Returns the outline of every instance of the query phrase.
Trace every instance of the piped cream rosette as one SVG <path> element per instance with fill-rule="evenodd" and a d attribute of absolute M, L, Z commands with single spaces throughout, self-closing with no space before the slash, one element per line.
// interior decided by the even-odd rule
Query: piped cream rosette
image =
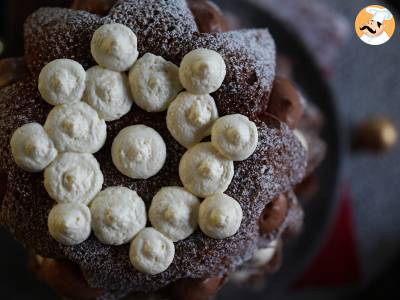
<path fill-rule="evenodd" d="M 196 196 L 204 198 L 219 193 L 225 192 L 231 182 L 234 175 L 234 166 L 232 161 L 225 158 L 209 143 L 201 143 L 189 149 L 182 157 L 179 166 L 179 176 L 185 188 Z"/>
<path fill-rule="evenodd" d="M 48 217 L 48 227 L 50 235 L 61 244 L 70 246 L 79 244 L 85 241 L 89 236 L 91 232 L 91 215 L 88 207 L 78 203 L 62 203 L 53 207 Z"/>
<path fill-rule="evenodd" d="M 225 194 L 216 194 L 207 198 L 201 203 L 199 213 L 199 225 L 204 234 L 215 239 L 224 239 L 232 236 L 237 233 L 240 227 L 243 216 L 242 208 L 237 201 Z"/>
<path fill-rule="evenodd" d="M 179 70 L 177 66 L 161 57 L 150 53 L 146 53 L 138 60 L 129 73 L 129 79 L 133 97 L 136 104 L 147 112 L 160 112 L 166 110 L 172 101 L 182 89 L 182 86 L 179 81 Z"/>
<path fill-rule="evenodd" d="M 164 141 L 160 135 L 153 129 L 144 125 L 135 125 L 124 128 L 113 141 L 111 153 L 114 164 L 121 173 L 133 179 L 146 179 L 151 177 L 158 173 L 164 165 L 166 158 L 166 146 Z"/>
<path fill-rule="evenodd" d="M 51 140 L 42 126 L 37 123 L 30 123 L 24 125 L 16 130 L 12 136 L 10 144 L 13 157 L 17 165 L 28 172 L 39 172 L 44 170 L 57 156 L 57 151 L 52 140 Z"/>
<path fill-rule="evenodd" d="M 61 152 L 95 153 L 102 148 L 106 140 L 107 130 L 105 121 L 100 119 L 96 111 L 86 103 L 82 102 L 78 102 L 70 105 L 60 105 L 53 108 L 48 116 L 44 126 L 49 136 L 53 141 L 57 149 Z"/>
<path fill-rule="evenodd" d="M 56 160 L 51 163 L 49 167 L 47 167 L 44 173 L 44 186 L 51 198 L 52 198 L 59 203 L 72 203 L 89 204 L 101 189 L 104 179 L 99 164 L 92 154 L 84 153 L 76 153 L 68 152 L 59 155 Z"/>
<path fill-rule="evenodd" d="M 234 114 L 221 117 L 215 123 L 212 129 L 211 137 L 213 146 L 225 157 L 234 161 L 241 161 L 250 157 L 256 149 L 258 142 L 258 131 L 255 123 L 250 121 L 247 117 L 239 114 Z"/>
<path fill-rule="evenodd" d="M 91 41 L 91 53 L 96 62 L 101 66 L 114 71 L 121 72 L 129 70 L 137 60 L 139 54 L 137 48 L 137 37 L 131 29 L 123 24 L 114 23 L 112 24 L 106 24 L 99 27 L 94 34 Z"/>
<path fill-rule="evenodd" d="M 154 275 L 164 272 L 172 264 L 175 254 L 175 247 L 173 242 L 161 233 L 153 228 L 143 228 L 131 243 L 129 254 L 130 260 L 133 266 L 139 271 L 147 274 Z"/>
<path fill-rule="evenodd" d="M 178 96 L 170 105 L 167 114 L 167 127 L 172 136 L 184 147 L 189 148 L 199 143 L 204 138 L 210 134 L 212 126 L 218 117 L 218 111 L 214 99 L 209 95 L 197 95 L 186 92 L 182 92 Z"/>
<path fill-rule="evenodd" d="M 79 63 L 69 59 L 56 59 L 48 64 L 41 70 L 38 81 L 38 89 L 43 99 L 51 105 L 72 104 L 80 101 L 84 91 L 86 74 L 84 69 Z"/>
<path fill-rule="evenodd" d="M 91 203 L 90 208 L 92 215 L 92 227 L 96 236 L 102 243 L 110 245 L 121 245 L 131 241 L 134 236 L 142 229 L 146 226 L 147 216 L 145 205 L 142 199 L 136 192 L 124 187 L 110 187 L 99 193 Z"/>
<path fill-rule="evenodd" d="M 183 188 L 179 187 L 164 187 L 153 198 L 149 211 L 149 218 L 153 227 L 175 242 L 185 239 L 191 235 L 196 230 L 198 223 L 198 213 L 200 202 L 198 198 L 187 191 Z"/>

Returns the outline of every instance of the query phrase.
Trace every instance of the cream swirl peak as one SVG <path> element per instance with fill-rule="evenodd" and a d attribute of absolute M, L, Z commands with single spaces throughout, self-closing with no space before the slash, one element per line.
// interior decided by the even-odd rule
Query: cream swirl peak
<path fill-rule="evenodd" d="M 85 71 L 79 63 L 69 59 L 56 59 L 45 66 L 40 73 L 38 81 L 38 89 L 43 99 L 47 102 L 52 105 L 71 104 L 80 101 L 85 88 L 85 80 L 86 76 Z"/>
<path fill-rule="evenodd" d="M 57 149 L 62 152 L 95 153 L 102 148 L 106 140 L 107 132 L 107 128 L 104 120 L 100 119 L 96 111 L 90 106 L 83 102 L 78 102 L 70 105 L 62 105 L 54 107 L 48 116 L 44 126 L 48 134 L 54 142 Z"/>
<path fill-rule="evenodd" d="M 102 243 L 110 245 L 121 245 L 129 242 L 140 230 L 144 228 L 146 224 L 147 216 L 145 205 L 143 201 L 136 192 L 124 187 L 110 187 L 99 193 L 90 205 L 90 209 L 92 214 L 92 227 L 96 236 Z"/>
<path fill-rule="evenodd" d="M 212 125 L 218 119 L 218 111 L 214 100 L 209 94 L 201 95 L 197 95 L 186 92 L 181 92 L 171 104 L 168 109 L 166 121 L 168 129 L 172 136 L 184 147 L 189 148 L 199 143 L 204 138 L 210 134 Z"/>
<path fill-rule="evenodd" d="M 59 204 L 53 207 L 48 216 L 48 227 L 50 235 L 61 244 L 68 245 L 76 245 L 85 241 L 89 236 L 91 232 L 91 215 L 87 206 L 77 203 L 65 203 L 63 204 Z"/>
<path fill-rule="evenodd" d="M 56 160 L 51 163 L 44 173 L 44 185 L 51 198 L 60 203 L 79 203 L 86 204 L 90 203 L 97 194 L 101 190 L 104 179 L 99 164 L 92 154 L 84 153 L 76 153 L 68 152 L 59 155 Z"/>
<path fill-rule="evenodd" d="M 199 213 L 199 225 L 204 234 L 215 239 L 223 239 L 234 235 L 239 229 L 243 216 L 242 208 L 238 202 L 232 198 L 224 194 L 216 194 L 207 198 L 201 203 Z"/>
<path fill-rule="evenodd" d="M 83 96 L 83 100 L 96 110 L 100 118 L 104 119 L 106 121 L 113 121 L 120 118 L 129 112 L 132 106 L 133 102 L 129 89 L 128 79 L 126 74 L 105 69 L 99 66 L 95 66 L 86 71 L 86 88 Z"/>
<path fill-rule="evenodd" d="M 211 50 L 202 48 L 198 48 L 186 54 L 182 61 L 179 71 L 179 74 L 182 85 L 190 92 L 194 94 L 209 94 L 214 92 L 220 88 L 224 80 L 226 73 L 226 66 L 223 58 L 218 52 Z"/>
<path fill-rule="evenodd" d="M 198 198 L 181 187 L 164 187 L 153 198 L 149 211 L 149 218 L 153 227 L 175 242 L 186 239 L 188 237 L 196 230 L 198 223 L 198 213 L 200 202 Z"/>
<path fill-rule="evenodd" d="M 154 55 L 150 53 L 146 53 L 138 60 L 129 72 L 129 79 L 133 97 L 136 104 L 147 112 L 160 112 L 166 110 L 170 104 L 182 89 L 182 86 L 179 80 L 179 67 L 159 56 Z"/>
<path fill-rule="evenodd" d="M 124 128 L 113 141 L 111 153 L 114 164 L 119 171 L 125 175 L 134 179 L 146 179 L 151 177 L 158 173 L 165 163 L 166 157 L 166 146 L 164 141 L 160 135 L 153 129 L 144 125 L 135 125 Z"/>
<path fill-rule="evenodd" d="M 43 127 L 37 123 L 30 123 L 24 125 L 16 130 L 13 135 L 10 142 L 12 154 L 17 165 L 28 172 L 39 172 L 44 170 L 57 156 L 57 151 L 54 146 L 53 142 L 49 137 Z"/>
<path fill-rule="evenodd" d="M 232 115 L 229 115 L 219 118 L 215 123 L 212 129 L 211 137 L 213 146 L 227 158 L 236 161 L 241 161 L 250 157 L 256 149 L 258 142 L 258 131 L 255 123 L 250 121 L 247 117 L 239 114 Z"/>
<path fill-rule="evenodd" d="M 233 162 L 225 158 L 213 147 L 211 143 L 201 143 L 189 149 L 182 157 L 179 166 L 179 176 L 185 188 L 196 196 L 203 197 L 207 197 L 219 193 L 225 192 L 231 182 L 234 175 L 234 167 Z"/>
<path fill-rule="evenodd" d="M 129 70 L 136 61 L 139 54 L 137 48 L 137 37 L 129 27 L 121 24 L 113 23 L 115 24 L 107 24 L 103 25 L 96 30 L 91 41 L 91 53 L 98 64 L 111 70 L 120 72 Z"/>

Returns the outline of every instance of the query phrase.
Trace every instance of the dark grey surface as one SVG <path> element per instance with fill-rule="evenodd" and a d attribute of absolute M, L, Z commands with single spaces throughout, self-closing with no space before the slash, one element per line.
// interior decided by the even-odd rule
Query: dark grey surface
<path fill-rule="evenodd" d="M 359 248 L 358 249 L 363 268 L 363 280 L 360 286 L 368 284 L 383 272 L 400 253 L 400 204 L 399 199 L 400 189 L 399 185 L 400 167 L 400 148 L 398 144 L 394 150 L 383 156 L 365 155 L 354 155 L 348 165 L 348 173 L 351 179 L 354 216 Z M 353 34 L 348 44 L 341 52 L 337 62 L 332 80 L 339 102 L 342 115 L 354 124 L 371 115 L 382 114 L 391 118 L 395 123 L 397 128 L 400 128 L 400 76 L 399 72 L 400 62 L 400 22 L 399 13 L 389 5 L 382 1 L 373 1 L 373 4 L 379 4 L 386 5 L 393 13 L 397 22 L 396 33 L 387 44 L 378 47 L 368 46 L 362 42 Z M 353 20 L 362 7 L 368 6 L 371 2 L 363 0 L 353 1 L 337 0 L 339 1 L 325 1 L 344 14 L 349 20 Z"/>

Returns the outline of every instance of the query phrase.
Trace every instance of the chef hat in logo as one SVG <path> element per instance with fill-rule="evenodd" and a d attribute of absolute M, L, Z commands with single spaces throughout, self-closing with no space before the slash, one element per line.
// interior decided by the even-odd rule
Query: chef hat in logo
<path fill-rule="evenodd" d="M 366 9 L 367 13 L 371 14 L 373 15 L 372 20 L 380 23 L 383 24 L 385 20 L 391 20 L 393 17 L 392 13 L 387 9 L 385 8 L 367 7 Z"/>

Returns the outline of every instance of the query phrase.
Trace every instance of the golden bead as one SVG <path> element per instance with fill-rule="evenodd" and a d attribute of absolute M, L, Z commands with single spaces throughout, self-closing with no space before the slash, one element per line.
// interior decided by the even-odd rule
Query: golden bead
<path fill-rule="evenodd" d="M 353 138 L 353 148 L 357 150 L 367 150 L 377 152 L 385 152 L 389 150 L 396 144 L 398 137 L 397 129 L 396 128 L 392 121 L 385 117 L 371 117 L 358 125 L 354 133 Z"/>

